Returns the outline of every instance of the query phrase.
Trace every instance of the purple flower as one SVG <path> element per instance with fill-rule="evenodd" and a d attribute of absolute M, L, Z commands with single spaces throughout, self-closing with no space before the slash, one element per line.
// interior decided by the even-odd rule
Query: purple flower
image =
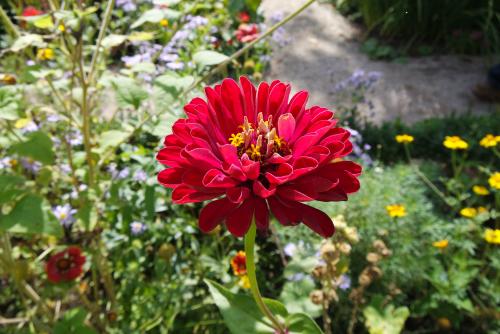
<path fill-rule="evenodd" d="M 32 121 L 30 121 L 20 129 L 21 133 L 25 134 L 37 131 L 39 129 L 38 125 L 34 122 Z"/>
<path fill-rule="evenodd" d="M 132 235 L 137 236 L 142 234 L 147 230 L 147 226 L 145 224 L 135 221 L 131 223 L 130 224 L 130 230 Z"/>
<path fill-rule="evenodd" d="M 60 119 L 61 119 L 59 115 L 55 114 L 52 114 L 48 115 L 46 119 L 47 121 L 47 122 L 51 123 L 55 123 L 60 121 Z"/>
<path fill-rule="evenodd" d="M 146 181 L 148 177 L 147 173 L 143 170 L 137 170 L 134 175 L 133 178 L 135 181 L 140 182 L 144 182 Z"/>
<path fill-rule="evenodd" d="M 350 288 L 351 286 L 351 278 L 345 274 L 344 274 L 339 277 L 338 287 L 342 290 L 346 290 Z"/>
<path fill-rule="evenodd" d="M 290 257 L 293 257 L 297 250 L 297 246 L 293 243 L 289 243 L 285 245 L 283 249 L 284 254 Z"/>
<path fill-rule="evenodd" d="M 13 159 L 9 157 L 5 157 L 5 158 L 0 159 L 0 169 L 8 169 L 12 167 L 13 163 Z"/>
<path fill-rule="evenodd" d="M 165 64 L 167 68 L 171 69 L 172 70 L 180 70 L 184 69 L 185 65 L 184 63 L 177 61 L 176 62 L 172 62 L 168 63 Z"/>
<path fill-rule="evenodd" d="M 294 282 L 300 281 L 306 278 L 307 276 L 306 274 L 302 273 L 298 273 L 294 274 L 287 278 L 291 281 L 295 281 Z"/>
<path fill-rule="evenodd" d="M 124 168 L 118 172 L 117 177 L 119 179 L 124 179 L 128 177 L 130 173 L 130 169 L 127 167 Z"/>
<path fill-rule="evenodd" d="M 74 216 L 77 211 L 77 210 L 72 208 L 70 204 L 66 204 L 61 206 L 62 205 L 55 206 L 52 210 L 52 212 L 56 217 L 59 221 L 62 226 L 67 227 L 71 226 L 75 221 L 75 217 Z"/>
<path fill-rule="evenodd" d="M 21 164 L 25 170 L 32 174 L 37 174 L 41 168 L 42 166 L 43 165 L 39 162 L 35 161 L 31 159 L 22 158 L 21 160 Z"/>
<path fill-rule="evenodd" d="M 135 1 L 131 0 L 116 0 L 116 6 L 121 8 L 126 12 L 128 12 L 135 11 L 137 8 Z"/>

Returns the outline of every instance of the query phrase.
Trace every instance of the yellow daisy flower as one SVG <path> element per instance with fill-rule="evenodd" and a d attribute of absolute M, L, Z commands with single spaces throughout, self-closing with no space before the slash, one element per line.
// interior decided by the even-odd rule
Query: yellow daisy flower
<path fill-rule="evenodd" d="M 472 189 L 475 194 L 481 196 L 485 196 L 489 195 L 490 192 L 489 191 L 486 187 L 478 185 L 474 185 Z"/>
<path fill-rule="evenodd" d="M 433 242 L 433 244 L 432 244 L 435 248 L 442 249 L 446 248 L 449 244 L 448 240 L 444 239 L 442 240 L 438 240 L 440 241 Z"/>
<path fill-rule="evenodd" d="M 486 229 L 484 234 L 484 238 L 488 243 L 495 244 L 500 244 L 500 229 L 488 229 L 490 228 Z"/>
<path fill-rule="evenodd" d="M 443 140 L 443 145 L 447 148 L 453 150 L 464 150 L 468 148 L 468 143 L 458 136 L 446 136 L 444 142 Z"/>
<path fill-rule="evenodd" d="M 390 205 L 386 206 L 386 209 L 389 216 L 394 218 L 397 217 L 402 217 L 406 216 L 406 211 L 404 206 L 402 205 L 396 204 L 392 204 L 394 205 Z"/>
<path fill-rule="evenodd" d="M 495 147 L 500 141 L 500 136 L 495 136 L 491 134 L 488 134 L 480 140 L 480 145 L 486 148 L 488 148 Z"/>
<path fill-rule="evenodd" d="M 490 186 L 495 189 L 500 189 L 500 172 L 496 172 L 492 174 L 488 180 Z"/>
<path fill-rule="evenodd" d="M 406 134 L 395 135 L 395 140 L 399 143 L 407 144 L 412 142 L 414 141 L 414 137 L 410 135 Z"/>
<path fill-rule="evenodd" d="M 478 214 L 478 210 L 475 208 L 469 207 L 467 207 L 460 210 L 460 214 L 464 217 L 469 218 L 473 218 Z"/>

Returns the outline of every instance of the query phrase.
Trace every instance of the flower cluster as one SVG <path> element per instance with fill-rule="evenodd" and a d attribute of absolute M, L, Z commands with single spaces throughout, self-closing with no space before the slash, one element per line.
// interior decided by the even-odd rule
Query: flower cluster
<path fill-rule="evenodd" d="M 327 240 L 322 243 L 320 250 L 321 263 L 313 270 L 312 275 L 321 285 L 321 290 L 315 290 L 311 292 L 310 297 L 311 301 L 316 304 L 324 304 L 329 305 L 331 302 L 338 301 L 337 289 L 345 290 L 350 288 L 351 282 L 350 276 L 345 275 L 349 268 L 346 264 L 347 258 L 351 251 L 353 245 L 359 241 L 359 237 L 356 228 L 348 226 L 343 216 L 338 216 L 334 218 L 338 236 L 335 241 Z"/>
<path fill-rule="evenodd" d="M 306 108 L 308 93 L 304 91 L 298 92 L 289 100 L 291 86 L 277 80 L 269 84 L 264 82 L 256 89 L 247 78 L 242 77 L 239 84 L 231 79 L 225 79 L 221 84 L 205 89 L 207 101 L 200 98 L 194 99 L 184 108 L 189 118 L 178 120 L 173 126 L 173 133 L 165 138 L 165 148 L 158 153 L 157 161 L 171 167 L 160 172 L 158 178 L 160 184 L 173 189 L 172 202 L 180 204 L 216 199 L 204 207 L 200 213 L 199 226 L 204 232 L 209 232 L 223 222 L 234 236 L 244 236 L 254 217 L 258 229 L 268 230 L 270 210 L 283 226 L 292 226 L 302 222 L 321 236 L 328 237 L 334 233 L 333 223 L 326 214 L 301 202 L 316 200 L 323 201 L 346 201 L 349 194 L 358 191 L 361 167 L 353 162 L 341 160 L 352 151 L 348 130 L 337 127 L 332 111 L 316 106 Z"/>
<path fill-rule="evenodd" d="M 487 211 L 487 209 L 483 207 L 473 208 L 475 207 L 467 207 L 460 210 L 460 214 L 464 217 L 469 218 L 473 218 L 477 216 L 477 215 Z"/>
<path fill-rule="evenodd" d="M 500 172 L 495 172 L 489 177 L 488 181 L 489 185 L 493 188 L 498 190 L 499 188 L 500 190 Z"/>
<path fill-rule="evenodd" d="M 71 246 L 66 249 L 50 257 L 45 268 L 47 274 L 48 280 L 54 283 L 66 282 L 74 280 L 80 276 L 83 272 L 83 267 L 86 259 L 79 247 Z"/>

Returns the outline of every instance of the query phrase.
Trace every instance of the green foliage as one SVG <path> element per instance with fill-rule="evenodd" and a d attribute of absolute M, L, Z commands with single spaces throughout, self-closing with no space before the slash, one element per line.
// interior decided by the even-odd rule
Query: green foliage
<path fill-rule="evenodd" d="M 396 308 L 392 305 L 383 305 L 383 296 L 377 296 L 380 298 L 374 298 L 371 305 L 366 307 L 363 311 L 363 314 L 365 318 L 365 324 L 370 334 L 398 334 L 402 331 L 404 324 L 410 313 L 408 307 L 400 307 Z"/>
<path fill-rule="evenodd" d="M 10 149 L 10 154 L 15 153 L 25 157 L 31 158 L 44 164 L 50 164 L 54 163 L 55 158 L 55 154 L 53 150 L 53 143 L 50 137 L 45 133 L 41 131 L 37 131 L 28 135 L 28 140 L 12 145 Z"/>
<path fill-rule="evenodd" d="M 443 146 L 443 141 L 446 136 L 456 135 L 459 136 L 468 142 L 470 146 L 468 159 L 472 160 L 489 162 L 492 157 L 491 151 L 479 146 L 479 141 L 487 134 L 496 134 L 500 126 L 500 112 L 494 112 L 489 115 L 479 116 L 470 114 L 466 115 L 453 115 L 440 118 L 433 118 L 420 121 L 414 124 L 408 125 L 398 121 L 390 122 L 386 122 L 379 126 L 368 124 L 361 131 L 364 141 L 369 144 L 374 148 L 376 157 L 385 163 L 391 163 L 401 160 L 405 160 L 404 145 L 397 145 L 395 141 L 395 136 L 404 133 L 409 134 L 415 137 L 415 142 L 410 146 L 413 157 L 420 159 L 429 159 L 441 161 L 449 161 L 450 157 L 450 151 Z"/>
<path fill-rule="evenodd" d="M 68 311 L 64 314 L 62 318 L 55 324 L 53 334 L 98 334 L 95 330 L 87 326 L 84 322 L 86 317 L 88 313 L 84 310 L 80 308 L 76 308 Z"/>
<path fill-rule="evenodd" d="M 457 52 L 473 53 L 493 51 L 497 52 L 500 39 L 498 28 L 500 21 L 500 3 L 492 0 L 444 0 L 440 1 L 410 0 L 383 0 L 379 1 L 365 0 L 337 0 L 333 1 L 338 8 L 354 17 L 361 17 L 369 31 L 377 31 L 382 37 L 398 41 L 406 50 L 414 45 L 430 44 L 434 46 Z"/>

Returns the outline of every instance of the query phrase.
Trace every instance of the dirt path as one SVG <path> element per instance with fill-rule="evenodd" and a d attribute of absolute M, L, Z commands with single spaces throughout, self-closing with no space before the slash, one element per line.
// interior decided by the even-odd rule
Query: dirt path
<path fill-rule="evenodd" d="M 338 13 L 329 4 L 316 2 L 284 27 L 284 36 L 290 40 L 287 45 L 281 46 L 274 42 L 270 73 L 267 79 L 278 79 L 291 82 L 295 89 L 307 89 L 313 93 L 310 102 L 335 109 L 336 97 L 332 93 L 335 89 L 336 84 L 349 77 L 357 70 L 381 72 L 382 76 L 367 96 L 374 108 L 363 107 L 362 112 L 372 121 L 378 123 L 384 120 L 399 118 L 406 122 L 413 122 L 421 119 L 455 112 L 459 113 L 468 112 L 481 113 L 493 110 L 493 106 L 479 102 L 473 97 L 471 90 L 475 85 L 484 81 L 486 70 L 485 62 L 477 57 L 439 56 L 408 58 L 406 63 L 401 63 L 371 60 L 360 50 L 360 43 L 356 40 L 360 32 L 358 28 Z M 262 7 L 268 23 L 276 13 L 288 14 L 301 5 L 305 0 L 264 0 Z"/>

